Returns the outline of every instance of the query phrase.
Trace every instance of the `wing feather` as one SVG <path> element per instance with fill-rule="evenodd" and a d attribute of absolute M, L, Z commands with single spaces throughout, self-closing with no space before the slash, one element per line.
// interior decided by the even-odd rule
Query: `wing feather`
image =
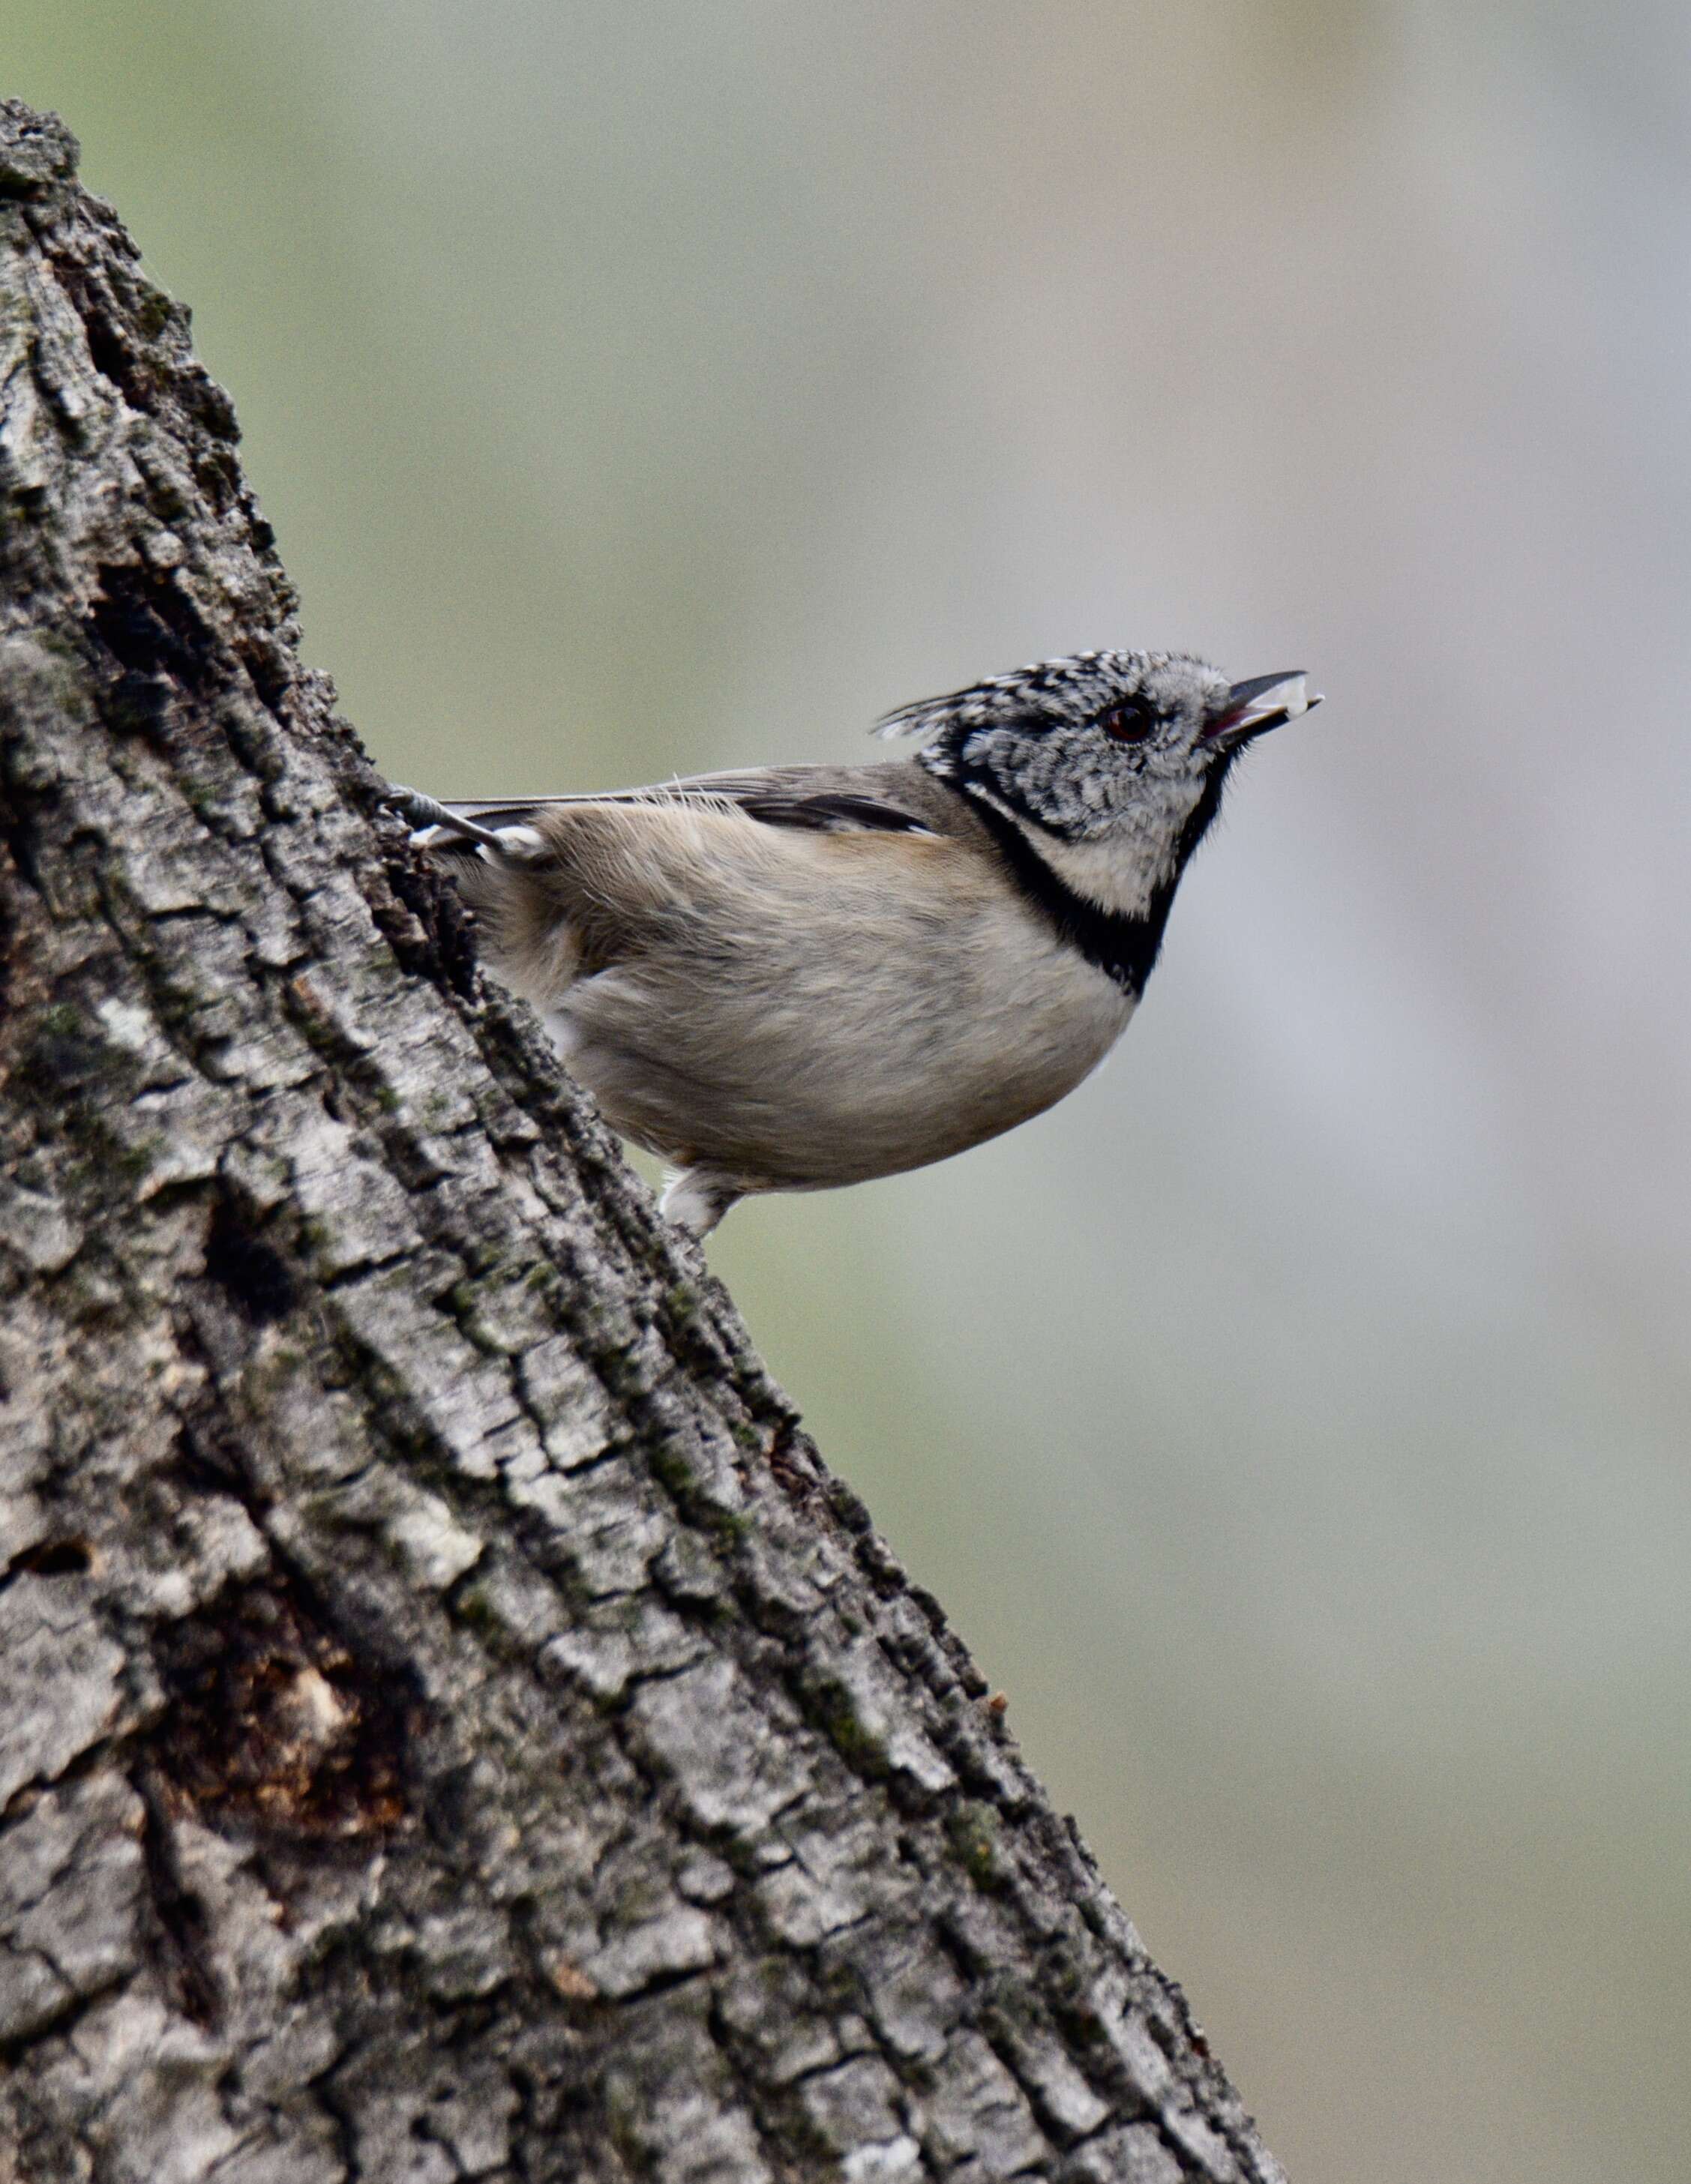
<path fill-rule="evenodd" d="M 731 806 L 762 824 L 827 832 L 900 832 L 930 833 L 935 830 L 920 814 L 883 794 L 873 770 L 819 767 L 768 768 L 748 772 L 724 772 L 687 778 L 636 789 L 498 801 L 447 801 L 445 810 L 489 827 L 531 825 L 549 810 L 585 805 L 678 805 L 704 809 Z"/>

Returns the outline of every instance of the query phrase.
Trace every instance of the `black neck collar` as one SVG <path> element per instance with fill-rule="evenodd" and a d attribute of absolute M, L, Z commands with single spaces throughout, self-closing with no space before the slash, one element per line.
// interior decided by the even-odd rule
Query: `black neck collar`
<path fill-rule="evenodd" d="M 1177 843 L 1172 874 L 1156 889 L 1145 911 L 1131 914 L 1106 910 L 1071 889 L 1039 852 L 1028 832 L 988 799 L 983 786 L 953 778 L 948 782 L 992 835 L 1015 882 L 1052 924 L 1061 938 L 1135 1000 L 1140 998 L 1159 954 L 1174 896 L 1185 866 L 1218 812 L 1231 754 L 1214 766 Z"/>

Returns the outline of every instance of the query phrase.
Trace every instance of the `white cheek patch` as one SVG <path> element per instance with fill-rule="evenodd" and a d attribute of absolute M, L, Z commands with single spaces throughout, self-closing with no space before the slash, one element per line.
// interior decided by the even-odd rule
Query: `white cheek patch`
<path fill-rule="evenodd" d="M 1074 894 L 1106 912 L 1132 917 L 1145 916 L 1171 874 L 1173 846 L 1178 837 L 1191 797 L 1171 794 L 1153 799 L 1120 815 L 1110 834 L 1090 840 L 1067 843 L 1017 818 L 1016 825 L 1039 860 Z"/>
<path fill-rule="evenodd" d="M 1107 911 L 1133 916 L 1148 909 L 1155 876 L 1144 869 L 1135 844 L 1107 840 L 1069 844 L 1046 838 L 1034 844 L 1042 860 L 1073 893 Z"/>

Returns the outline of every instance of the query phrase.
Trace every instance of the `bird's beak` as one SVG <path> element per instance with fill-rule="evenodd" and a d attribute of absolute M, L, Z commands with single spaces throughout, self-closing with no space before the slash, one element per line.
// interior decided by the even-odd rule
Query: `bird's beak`
<path fill-rule="evenodd" d="M 1232 685 L 1225 708 L 1203 730 L 1203 739 L 1238 744 L 1272 729 L 1321 704 L 1321 694 L 1308 694 L 1305 671 L 1284 671 Z"/>

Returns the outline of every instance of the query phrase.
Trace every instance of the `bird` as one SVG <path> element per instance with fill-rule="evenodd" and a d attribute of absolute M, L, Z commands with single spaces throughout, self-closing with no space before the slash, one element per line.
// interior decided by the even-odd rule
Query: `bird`
<path fill-rule="evenodd" d="M 419 847 L 449 858 L 494 973 L 534 1006 L 567 1064 L 617 1131 L 675 1170 L 660 1205 L 668 1220 L 702 1238 L 744 1196 L 839 1186 L 906 1172 L 965 1150 L 1049 1108 L 1095 1069 L 1128 1026 L 1157 960 L 1180 878 L 1215 819 L 1235 762 L 1257 738 L 1322 702 L 1298 670 L 1236 682 L 1190 653 L 1099 649 L 1037 662 L 894 710 L 879 723 L 879 736 L 918 739 L 914 755 L 859 765 L 788 765 L 703 775 L 620 792 L 449 803 L 397 786 L 388 798 Z"/>

